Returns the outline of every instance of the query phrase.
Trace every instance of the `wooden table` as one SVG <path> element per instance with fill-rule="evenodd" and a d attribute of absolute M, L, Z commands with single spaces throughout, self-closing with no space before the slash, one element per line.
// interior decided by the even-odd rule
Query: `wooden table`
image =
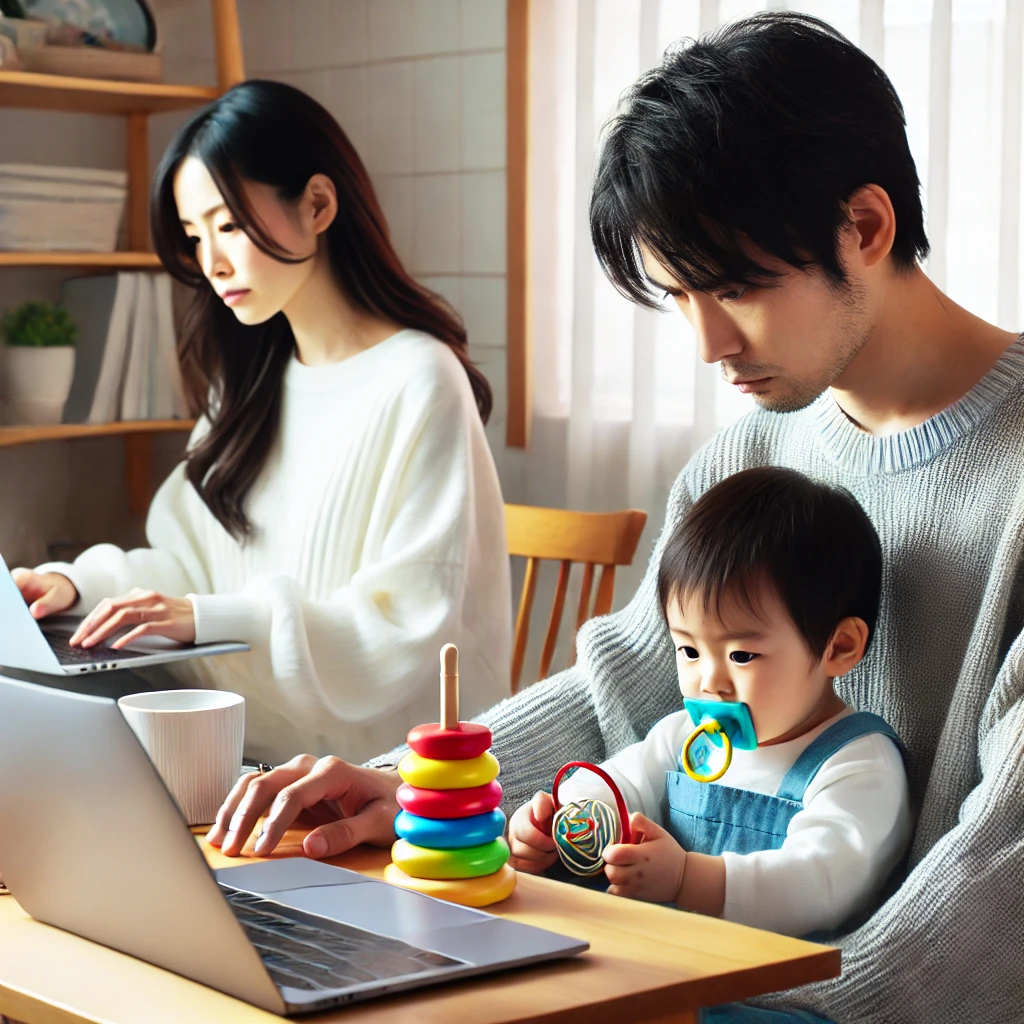
<path fill-rule="evenodd" d="M 510 1022 L 642 1022 L 693 1024 L 699 1006 L 745 998 L 839 975 L 840 951 L 717 920 L 614 897 L 542 878 L 520 875 L 515 894 L 490 912 L 587 940 L 591 949 L 577 957 L 370 1001 L 328 1013 L 299 1018 L 312 1024 L 392 1024 L 411 1020 L 419 1024 L 506 1024 Z M 194 1024 L 271 1024 L 281 1018 L 151 965 L 30 919 L 11 896 L 0 897 L 0 1012 L 27 1024 Z M 379 878 L 389 858 L 386 851 L 362 848 L 331 862 Z M 240 860 L 227 858 L 198 839 L 212 867 L 237 865 Z M 301 831 L 286 835 L 280 855 L 297 855 Z"/>

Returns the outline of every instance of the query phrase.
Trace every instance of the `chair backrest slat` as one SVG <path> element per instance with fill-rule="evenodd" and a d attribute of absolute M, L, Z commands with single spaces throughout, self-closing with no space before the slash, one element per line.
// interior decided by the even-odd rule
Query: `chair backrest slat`
<path fill-rule="evenodd" d="M 570 572 L 572 563 L 564 559 L 560 564 L 559 574 L 550 618 L 540 661 L 539 678 L 545 678 L 548 674 L 553 660 L 566 599 Z"/>
<path fill-rule="evenodd" d="M 537 581 L 537 559 L 528 557 L 523 587 L 521 593 L 516 622 L 512 665 L 511 670 L 513 683 L 512 690 L 514 694 L 522 673 L 529 633 L 529 627 Z"/>
<path fill-rule="evenodd" d="M 580 562 L 584 567 L 582 586 L 576 613 L 576 630 L 592 615 L 608 614 L 612 606 L 616 565 L 631 565 L 647 516 L 644 511 L 635 510 L 607 513 L 589 513 L 515 505 L 505 505 L 508 554 L 527 558 L 526 571 L 517 614 L 511 671 L 512 693 L 516 691 L 522 676 L 540 559 L 561 562 L 556 590 L 541 656 L 539 679 L 548 676 L 553 661 L 567 594 L 572 563 Z M 595 566 L 602 566 L 592 610 L 590 604 Z M 573 642 L 570 664 L 575 662 L 575 646 Z"/>

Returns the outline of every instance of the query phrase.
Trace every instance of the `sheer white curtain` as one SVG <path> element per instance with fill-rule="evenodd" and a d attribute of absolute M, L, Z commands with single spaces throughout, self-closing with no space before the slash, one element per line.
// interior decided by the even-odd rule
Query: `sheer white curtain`
<path fill-rule="evenodd" d="M 651 517 L 633 569 L 619 575 L 615 601 L 619 607 L 632 595 L 660 525 L 670 485 L 691 454 L 719 427 L 741 415 L 747 401 L 721 382 L 717 370 L 698 361 L 692 332 L 678 312 L 641 311 L 617 295 L 601 274 L 590 245 L 586 210 L 598 134 L 622 91 L 677 38 L 693 36 L 756 10 L 787 8 L 823 17 L 873 56 L 890 75 L 907 111 L 909 140 L 923 185 L 932 254 L 926 271 L 957 303 L 1010 330 L 1023 328 L 1024 292 L 1021 216 L 1022 59 L 1024 55 L 1024 0 L 799 0 L 758 4 L 739 0 L 535 0 L 531 5 L 531 225 L 535 414 L 533 444 L 522 461 L 518 500 L 597 511 L 630 506 L 646 509 Z"/>

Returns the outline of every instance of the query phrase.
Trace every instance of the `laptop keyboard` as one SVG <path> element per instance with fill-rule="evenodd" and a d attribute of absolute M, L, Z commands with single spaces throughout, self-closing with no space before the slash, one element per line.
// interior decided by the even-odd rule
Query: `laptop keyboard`
<path fill-rule="evenodd" d="M 265 897 L 220 884 L 220 888 L 275 983 L 303 990 L 330 990 L 416 975 L 442 968 L 460 966 L 464 962 L 416 946 L 288 907 Z"/>
<path fill-rule="evenodd" d="M 74 647 L 69 644 L 70 637 L 63 633 L 42 629 L 43 634 L 61 665 L 72 665 L 117 662 L 147 656 L 143 653 L 125 650 L 118 650 L 101 643 L 89 648 Z"/>

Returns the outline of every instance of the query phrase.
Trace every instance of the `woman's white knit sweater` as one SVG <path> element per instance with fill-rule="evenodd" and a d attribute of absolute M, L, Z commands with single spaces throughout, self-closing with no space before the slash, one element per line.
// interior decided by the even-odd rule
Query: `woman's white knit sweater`
<path fill-rule="evenodd" d="M 502 499 L 495 469 L 465 371 L 448 347 L 422 332 L 405 330 L 347 360 L 316 368 L 292 360 L 286 371 L 279 436 L 245 508 L 257 531 L 249 543 L 237 543 L 210 513 L 178 466 L 156 494 L 147 521 L 148 548 L 126 552 L 106 543 L 89 549 L 72 564 L 50 564 L 39 568 L 65 573 L 79 590 L 80 602 L 72 611 L 85 614 L 101 599 L 141 587 L 173 596 L 193 595 L 198 642 L 234 640 L 250 643 L 251 653 L 192 660 L 174 670 L 179 682 L 231 690 L 247 697 L 247 753 L 273 763 L 303 751 L 334 754 L 358 762 L 402 740 L 411 725 L 438 719 L 438 650 L 447 641 L 460 647 L 463 715 L 468 716 L 493 704 L 507 692 L 511 641 L 511 596 Z"/>

